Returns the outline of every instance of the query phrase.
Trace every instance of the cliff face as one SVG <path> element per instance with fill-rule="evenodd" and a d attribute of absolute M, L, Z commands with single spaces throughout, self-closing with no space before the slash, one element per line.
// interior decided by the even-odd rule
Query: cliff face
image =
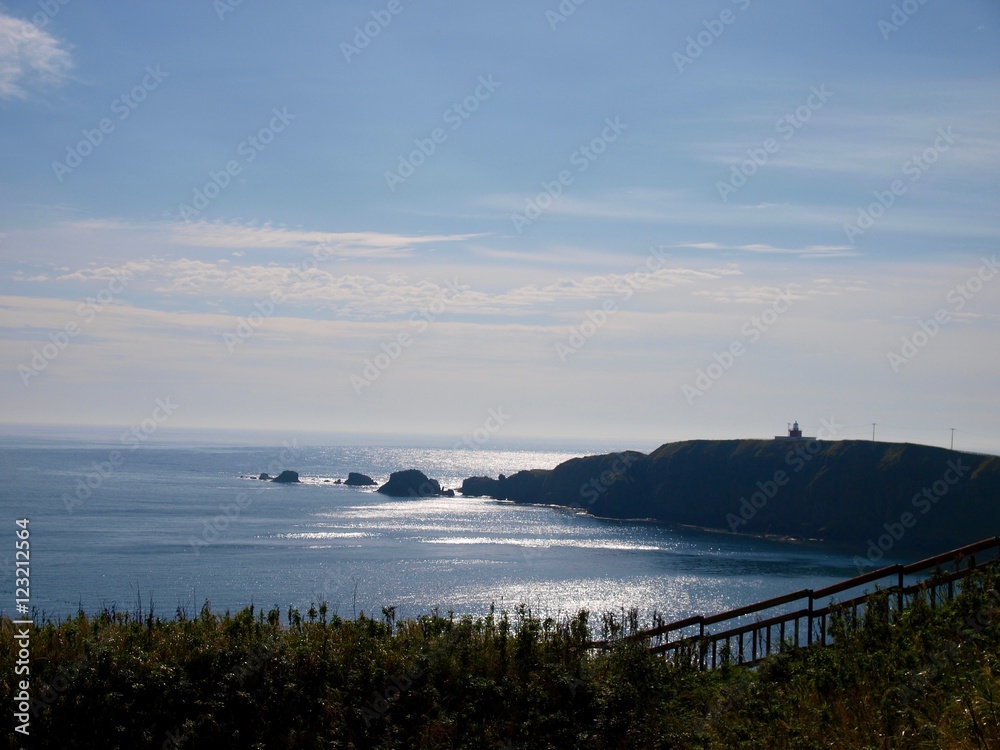
<path fill-rule="evenodd" d="M 597 516 L 616 518 L 645 518 L 753 534 L 772 534 L 864 545 L 885 535 L 882 546 L 895 550 L 957 546 L 1000 534 L 1000 459 L 918 445 L 849 441 L 814 441 L 732 440 L 671 442 L 648 455 L 630 452 L 572 459 L 551 470 L 523 471 L 501 480 L 474 478 L 465 492 L 525 503 L 543 503 L 582 508 Z"/>

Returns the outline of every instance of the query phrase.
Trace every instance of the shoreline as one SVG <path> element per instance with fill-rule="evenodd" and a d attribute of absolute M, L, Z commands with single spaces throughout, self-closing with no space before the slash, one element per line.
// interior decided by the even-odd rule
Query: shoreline
<path fill-rule="evenodd" d="M 655 525 L 676 529 L 690 530 L 713 535 L 721 535 L 747 539 L 754 539 L 793 544 L 819 546 L 835 545 L 836 542 L 820 538 L 808 538 L 777 534 L 734 532 L 726 529 L 665 521 L 650 517 L 620 517 L 596 515 L 585 509 L 575 506 L 563 505 L 555 503 L 539 503 L 519 502 L 507 499 L 501 500 L 486 496 L 466 495 L 460 497 L 481 498 L 504 504 L 551 508 L 573 512 L 573 514 L 603 521 Z"/>

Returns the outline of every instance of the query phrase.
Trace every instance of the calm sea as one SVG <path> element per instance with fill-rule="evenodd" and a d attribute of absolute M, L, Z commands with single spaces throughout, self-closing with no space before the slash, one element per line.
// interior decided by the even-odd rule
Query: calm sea
<path fill-rule="evenodd" d="M 538 613 L 557 616 L 584 608 L 597 612 L 637 607 L 643 620 L 656 610 L 671 619 L 717 611 L 800 589 L 831 583 L 856 574 L 850 555 L 804 546 L 641 523 L 598 520 L 565 509 L 516 505 L 480 498 L 394 499 L 332 483 L 355 470 L 383 482 L 392 471 L 416 467 L 454 489 L 464 477 L 514 472 L 523 468 L 549 468 L 575 454 L 557 451 L 381 447 L 249 447 L 148 445 L 4 438 L 0 443 L 0 555 L 6 574 L 0 583 L 0 611 L 11 614 L 14 599 L 13 560 L 16 518 L 31 519 L 31 602 L 41 613 L 58 617 L 113 605 L 121 609 L 150 608 L 169 616 L 180 606 L 194 613 L 208 600 L 217 611 L 250 605 L 306 608 L 322 601 L 343 617 L 362 611 L 380 616 L 382 606 L 395 606 L 399 616 L 415 616 L 431 611 L 483 614 L 491 604 L 511 608 L 523 602 Z M 288 487 L 246 477 L 287 468 L 298 470 L 306 483 Z"/>

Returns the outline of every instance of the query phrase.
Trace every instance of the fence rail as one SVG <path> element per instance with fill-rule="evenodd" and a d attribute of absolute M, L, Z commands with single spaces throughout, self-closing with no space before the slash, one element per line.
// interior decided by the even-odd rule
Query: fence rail
<path fill-rule="evenodd" d="M 714 668 L 725 662 L 752 666 L 771 654 L 818 643 L 828 645 L 831 641 L 829 630 L 830 618 L 835 615 L 846 616 L 849 611 L 852 623 L 857 623 L 859 610 L 863 610 L 877 598 L 884 599 L 890 607 L 894 602 L 897 613 L 905 610 L 920 592 L 927 592 L 932 607 L 937 607 L 939 595 L 945 601 L 955 597 L 957 583 L 976 570 L 1000 562 L 1000 537 L 994 537 L 906 565 L 890 565 L 817 590 L 806 589 L 708 616 L 697 615 L 613 640 L 590 642 L 591 648 L 609 648 L 623 641 L 647 641 L 652 652 L 671 656 L 678 662 L 689 661 L 702 669 Z M 874 592 L 866 592 L 843 601 L 830 601 L 837 595 L 871 583 L 888 583 Z M 794 604 L 801 605 L 792 610 L 772 613 L 774 609 Z M 917 581 L 907 584 L 907 577 L 919 577 Z M 755 615 L 759 618 L 749 623 L 746 618 Z M 697 627 L 697 634 L 683 632 Z"/>

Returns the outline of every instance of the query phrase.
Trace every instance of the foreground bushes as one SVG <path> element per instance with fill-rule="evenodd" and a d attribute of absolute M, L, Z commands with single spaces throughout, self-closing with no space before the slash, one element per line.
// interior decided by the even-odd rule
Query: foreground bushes
<path fill-rule="evenodd" d="M 934 610 L 921 601 L 890 625 L 887 610 L 874 605 L 858 629 L 838 628 L 836 645 L 772 658 L 756 670 L 730 667 L 707 673 L 672 664 L 632 642 L 606 652 L 587 651 L 588 613 L 561 622 L 535 617 L 523 608 L 475 619 L 432 615 L 397 623 L 390 608 L 381 620 L 327 618 L 325 606 L 308 613 L 244 610 L 234 615 L 213 613 L 206 607 L 197 617 L 166 620 L 148 615 L 110 611 L 42 624 L 32 632 L 32 747 L 85 748 L 595 748 L 1000 748 L 1000 578 L 994 573 L 970 578 L 959 598 Z M 0 618 L 0 693 L 6 737 L 13 738 L 14 625 Z"/>

